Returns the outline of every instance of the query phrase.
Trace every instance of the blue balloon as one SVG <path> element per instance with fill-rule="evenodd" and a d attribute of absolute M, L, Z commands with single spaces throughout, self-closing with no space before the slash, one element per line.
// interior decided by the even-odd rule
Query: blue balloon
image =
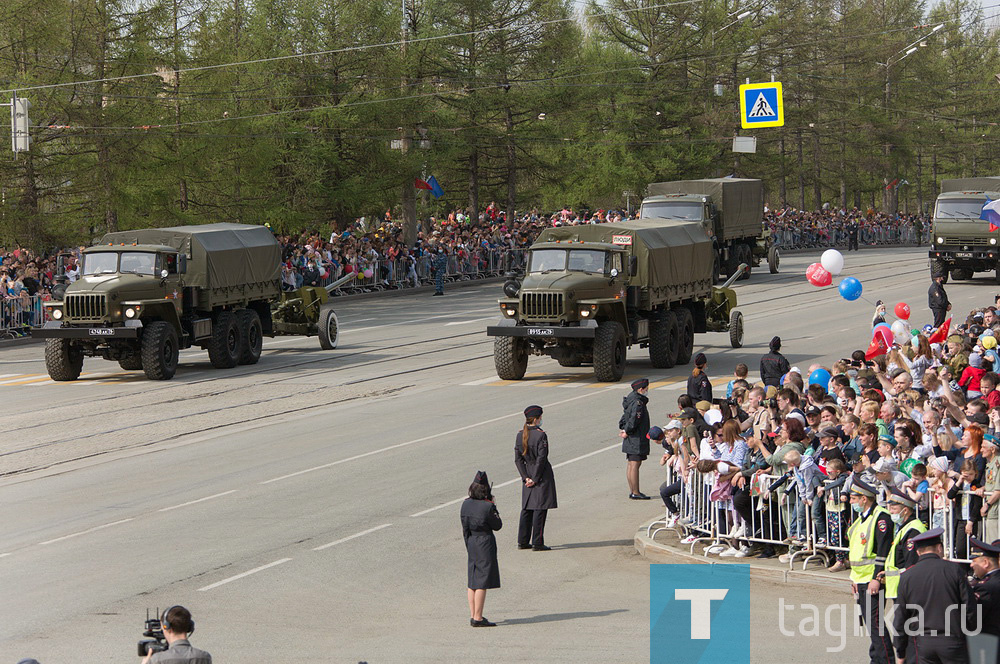
<path fill-rule="evenodd" d="M 889 324 L 885 323 L 881 323 L 875 326 L 874 325 L 872 332 L 874 336 L 875 329 L 876 330 L 881 327 L 885 327 L 890 334 L 892 332 L 891 327 Z"/>
<path fill-rule="evenodd" d="M 830 372 L 822 368 L 818 368 L 811 373 L 808 380 L 808 385 L 819 385 L 826 389 L 827 389 L 831 378 Z"/>
<path fill-rule="evenodd" d="M 847 277 L 841 281 L 838 289 L 842 297 L 846 300 L 853 301 L 859 298 L 862 293 L 862 285 L 860 281 L 852 277 Z"/>

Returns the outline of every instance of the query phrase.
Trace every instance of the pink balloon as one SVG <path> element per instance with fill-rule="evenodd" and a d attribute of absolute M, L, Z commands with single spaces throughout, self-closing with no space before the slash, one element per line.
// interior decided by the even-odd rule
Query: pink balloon
<path fill-rule="evenodd" d="M 832 282 L 832 274 L 828 271 L 824 269 L 820 263 L 814 263 L 807 268 L 806 273 L 807 280 L 813 285 L 819 287 L 829 286 Z"/>
<path fill-rule="evenodd" d="M 893 335 L 891 331 L 883 327 L 880 327 L 875 329 L 873 336 L 873 338 L 881 338 L 885 343 L 887 348 L 891 348 L 895 341 Z"/>
<path fill-rule="evenodd" d="M 366 278 L 371 278 L 373 275 L 373 271 L 370 269 L 365 269 L 362 275 Z"/>

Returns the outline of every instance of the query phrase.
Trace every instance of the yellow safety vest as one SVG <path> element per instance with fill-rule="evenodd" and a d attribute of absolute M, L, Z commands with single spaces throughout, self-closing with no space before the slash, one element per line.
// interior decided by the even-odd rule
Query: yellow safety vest
<path fill-rule="evenodd" d="M 883 507 L 876 505 L 867 519 L 856 519 L 848 529 L 849 547 L 848 557 L 851 567 L 850 579 L 855 583 L 866 583 L 872 580 L 875 574 L 874 531 L 879 514 L 890 515 Z"/>
<path fill-rule="evenodd" d="M 897 547 L 907 532 L 912 531 L 919 533 L 926 532 L 927 528 L 919 519 L 913 518 L 899 529 L 896 533 L 891 546 L 884 570 L 885 574 L 886 597 L 894 600 L 897 596 L 897 592 L 901 574 L 903 570 L 899 569 L 895 559 Z"/>

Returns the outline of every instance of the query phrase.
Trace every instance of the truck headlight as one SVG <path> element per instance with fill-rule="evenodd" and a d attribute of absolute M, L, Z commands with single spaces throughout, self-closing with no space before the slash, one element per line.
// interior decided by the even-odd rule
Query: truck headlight
<path fill-rule="evenodd" d="M 589 318 L 596 312 L 597 306 L 595 305 L 588 305 L 580 308 L 580 318 Z"/>
<path fill-rule="evenodd" d="M 127 307 L 124 312 L 125 317 L 131 319 L 135 318 L 137 316 L 138 312 L 136 307 Z"/>
<path fill-rule="evenodd" d="M 944 241 L 943 237 L 937 237 L 936 241 L 937 241 L 938 244 L 943 244 L 944 242 Z"/>
<path fill-rule="evenodd" d="M 513 318 L 516 314 L 516 309 L 514 305 L 510 304 L 502 303 L 500 305 L 501 313 L 507 318 Z"/>
<path fill-rule="evenodd" d="M 997 243 L 997 239 L 995 238 L 990 238 L 990 244 L 992 245 L 996 245 Z"/>
<path fill-rule="evenodd" d="M 52 319 L 57 320 L 61 320 L 63 317 L 63 310 L 60 308 L 51 308 L 51 315 Z"/>

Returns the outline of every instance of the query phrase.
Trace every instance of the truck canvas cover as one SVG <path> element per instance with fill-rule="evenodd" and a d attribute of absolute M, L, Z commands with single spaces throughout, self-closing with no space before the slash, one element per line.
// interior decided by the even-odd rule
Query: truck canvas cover
<path fill-rule="evenodd" d="M 157 229 L 143 229 L 105 234 L 98 244 L 119 243 L 169 246 L 188 255 L 188 263 L 184 281 L 187 285 L 210 289 L 222 289 L 237 288 L 245 285 L 277 282 L 280 278 L 281 251 L 279 245 L 267 227 L 232 223 L 218 223 Z"/>
<path fill-rule="evenodd" d="M 630 285 L 648 289 L 653 302 L 703 296 L 711 290 L 713 263 L 712 243 L 700 223 L 642 219 L 615 223 L 559 227 L 546 229 L 538 237 L 537 242 L 568 241 L 615 244 L 626 250 L 626 255 L 637 256 L 638 268 L 636 276 L 631 278 Z"/>
<path fill-rule="evenodd" d="M 1000 177 L 980 177 L 976 178 L 968 178 L 948 179 L 942 180 L 941 187 L 941 193 L 967 191 L 996 192 L 1000 192 Z"/>
<path fill-rule="evenodd" d="M 678 194 L 697 194 L 711 196 L 720 214 L 720 221 L 715 232 L 724 240 L 735 238 L 754 237 L 760 235 L 762 227 L 763 201 L 763 184 L 761 180 L 740 178 L 717 178 L 708 179 L 655 183 L 651 183 L 647 189 L 647 196 Z"/>

